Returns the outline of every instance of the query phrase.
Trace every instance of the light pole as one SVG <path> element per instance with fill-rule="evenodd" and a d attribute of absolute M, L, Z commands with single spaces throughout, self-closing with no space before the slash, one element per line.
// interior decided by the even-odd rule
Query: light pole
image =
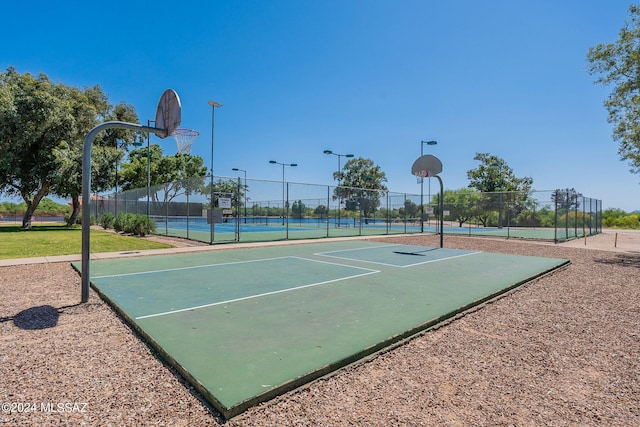
<path fill-rule="evenodd" d="M 423 191 L 423 182 L 422 180 L 421 184 L 420 209 L 420 214 L 421 232 L 424 232 L 424 214 Z M 430 141 L 421 141 L 421 156 L 424 156 L 423 149 L 424 144 L 426 144 L 430 146 L 434 146 L 437 145 L 437 141 L 433 140 L 428 140 Z M 430 182 L 429 180 L 429 204 L 430 202 Z"/>
<path fill-rule="evenodd" d="M 214 170 L 213 166 L 214 156 L 214 125 L 215 121 L 214 118 L 215 108 L 219 108 L 223 105 L 219 103 L 209 99 L 208 104 L 212 107 L 211 126 L 211 168 L 210 191 L 210 195 L 211 199 L 210 204 L 210 232 L 210 244 L 213 244 L 214 238 Z"/>
<path fill-rule="evenodd" d="M 341 157 L 350 158 L 354 157 L 354 155 L 352 154 L 340 154 L 336 153 L 331 150 L 324 150 L 323 153 L 329 155 L 334 155 L 338 157 L 338 173 L 340 173 L 341 169 Z M 337 227 L 340 227 L 340 218 L 341 198 L 341 191 L 342 190 L 338 189 L 338 206 Z M 339 188 L 342 184 L 342 180 L 339 180 L 338 185 Z"/>
<path fill-rule="evenodd" d="M 269 163 L 271 164 L 275 164 L 282 165 L 282 204 L 283 208 L 282 215 L 282 225 L 286 224 L 285 223 L 285 166 L 295 167 L 298 165 L 295 163 L 281 163 L 274 160 L 270 160 Z"/>
<path fill-rule="evenodd" d="M 244 190 L 246 193 L 247 184 L 246 185 L 247 177 L 247 171 L 242 169 L 236 168 L 232 168 L 233 171 L 240 171 L 244 173 Z M 246 194 L 245 192 L 244 195 L 244 222 L 246 225 L 247 221 L 247 199 Z"/>

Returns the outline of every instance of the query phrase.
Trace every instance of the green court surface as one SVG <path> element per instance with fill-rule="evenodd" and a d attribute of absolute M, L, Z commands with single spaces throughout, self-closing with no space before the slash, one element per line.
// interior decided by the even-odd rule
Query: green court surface
<path fill-rule="evenodd" d="M 359 241 L 306 244 L 98 261 L 91 262 L 91 280 L 95 289 L 173 366 L 226 418 L 235 416 L 256 403 L 267 400 L 377 352 L 487 300 L 567 264 L 566 260 Z"/>

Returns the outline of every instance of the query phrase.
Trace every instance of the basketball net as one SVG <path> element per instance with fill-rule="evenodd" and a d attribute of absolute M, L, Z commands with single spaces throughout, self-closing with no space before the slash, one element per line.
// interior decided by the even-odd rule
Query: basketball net
<path fill-rule="evenodd" d="M 190 129 L 179 128 L 174 131 L 173 135 L 176 141 L 178 149 L 178 154 L 189 154 L 191 151 L 192 144 L 199 135 L 198 131 Z"/>
<path fill-rule="evenodd" d="M 425 177 L 428 177 L 429 175 L 428 171 L 424 170 L 414 173 L 417 179 L 417 183 L 419 184 L 423 183 Z"/>

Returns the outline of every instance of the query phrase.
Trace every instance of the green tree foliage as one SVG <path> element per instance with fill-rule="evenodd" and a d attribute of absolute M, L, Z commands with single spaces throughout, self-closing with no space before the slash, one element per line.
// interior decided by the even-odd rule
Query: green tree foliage
<path fill-rule="evenodd" d="M 131 123 L 138 123 L 138 117 L 133 107 L 124 103 L 113 106 L 107 103 L 107 98 L 99 86 L 95 86 L 82 92 L 76 89 L 68 89 L 74 100 L 74 108 L 78 111 L 73 115 L 78 118 L 78 130 L 71 143 L 64 143 L 54 152 L 60 164 L 60 178 L 51 190 L 60 197 L 70 197 L 72 202 L 72 211 L 69 217 L 69 225 L 75 223 L 80 211 L 80 197 L 82 190 L 82 154 L 84 138 L 94 126 L 103 121 L 119 121 Z M 142 135 L 136 134 L 129 130 L 119 129 L 108 129 L 98 134 L 92 144 L 91 168 L 92 180 L 92 192 L 101 192 L 113 188 L 116 184 L 116 173 L 118 166 L 130 144 L 140 140 Z"/>
<path fill-rule="evenodd" d="M 488 221 L 492 216 L 492 212 L 498 212 L 499 221 L 505 217 L 514 218 L 527 208 L 529 196 L 533 182 L 531 177 L 518 178 L 513 171 L 502 158 L 488 153 L 476 153 L 474 160 L 481 162 L 477 169 L 467 170 L 467 176 L 470 182 L 469 187 L 484 193 L 480 201 L 482 208 L 475 217 L 484 225 L 488 225 Z M 499 226 L 504 225 L 500 222 Z"/>
<path fill-rule="evenodd" d="M 155 222 L 150 218 L 145 215 L 134 214 L 130 213 L 121 213 L 112 220 L 115 231 L 141 236 L 143 237 L 155 231 Z"/>
<path fill-rule="evenodd" d="M 528 210 L 524 210 L 517 216 L 516 221 L 516 226 L 527 227 L 538 227 L 543 226 L 543 220 L 545 211 Z M 552 218 L 549 227 L 554 223 Z"/>
<path fill-rule="evenodd" d="M 74 135 L 76 125 L 71 102 L 60 94 L 61 90 L 42 73 L 37 77 L 30 74 L 19 75 L 12 67 L 0 75 L 0 159 L 0 192 L 4 192 L 11 196 L 20 196 L 27 206 L 22 223 L 23 228 L 31 228 L 31 218 L 40 201 L 47 195 L 59 176 L 58 163 L 53 151 Z"/>
<path fill-rule="evenodd" d="M 345 210 L 356 211 L 362 211 L 366 221 L 370 216 L 380 205 L 380 200 L 387 188 L 384 184 L 387 180 L 385 174 L 372 160 L 359 157 L 348 160 L 341 171 L 334 172 L 333 178 L 342 184 L 334 190 L 333 200 L 339 199 L 345 202 Z"/>
<path fill-rule="evenodd" d="M 206 194 L 205 177 L 207 170 L 201 157 L 188 154 L 177 154 L 169 156 L 164 156 L 161 147 L 153 143 L 150 147 L 149 163 L 150 167 L 150 196 L 152 203 L 156 204 L 156 209 L 162 209 L 163 205 L 170 202 L 181 194 Z M 123 163 L 118 174 L 119 185 L 124 191 L 133 189 L 146 188 L 147 184 L 147 147 L 131 150 L 128 154 L 128 161 Z"/>
<path fill-rule="evenodd" d="M 63 216 L 68 212 L 69 206 L 65 204 L 61 204 L 57 203 L 50 198 L 44 197 L 40 202 L 33 215 L 48 216 Z M 23 216 L 27 208 L 27 204 L 24 202 L 19 203 L 7 202 L 0 202 L 0 218 L 9 217 Z"/>
<path fill-rule="evenodd" d="M 631 5 L 628 9 L 630 20 L 625 22 L 619 33 L 619 39 L 613 43 L 599 44 L 589 49 L 587 56 L 589 64 L 588 73 L 599 76 L 595 82 L 604 86 L 613 86 L 611 93 L 604 103 L 609 115 L 608 121 L 614 125 L 613 138 L 618 144 L 618 153 L 622 160 L 628 161 L 631 166 L 631 173 L 640 173 L 640 5 Z"/>
<path fill-rule="evenodd" d="M 320 216 L 320 218 L 323 218 L 328 215 L 329 211 L 327 207 L 323 205 L 319 205 L 313 210 L 314 215 Z"/>
<path fill-rule="evenodd" d="M 460 227 L 473 218 L 478 216 L 482 197 L 481 193 L 469 188 L 464 188 L 456 190 L 444 190 L 443 200 L 444 210 L 449 211 L 449 217 L 457 221 Z M 434 198 L 437 207 L 439 205 L 439 193 Z"/>
<path fill-rule="evenodd" d="M 132 108 L 123 103 L 114 109 L 108 104 L 107 97 L 98 86 L 82 90 L 51 82 L 45 74 L 34 76 L 28 73 L 19 74 L 11 66 L 6 72 L 0 73 L 0 152 L 4 153 L 0 158 L 0 191 L 12 196 L 20 196 L 28 206 L 23 217 L 23 228 L 30 228 L 32 216 L 41 200 L 49 193 L 72 198 L 73 212 L 69 218 L 72 222 L 79 212 L 79 196 L 81 192 L 81 169 L 82 143 L 89 130 L 104 119 L 124 119 L 128 121 L 138 121 Z M 107 141 L 111 138 L 120 138 L 124 141 L 133 139 L 130 135 L 121 133 L 99 135 L 99 140 Z M 102 174 L 100 170 L 94 167 L 91 174 Z M 92 157 L 92 161 L 103 158 L 104 154 Z"/>
<path fill-rule="evenodd" d="M 635 229 L 640 229 L 640 214 L 636 212 L 634 213 L 628 213 L 620 209 L 611 208 L 603 211 L 602 218 L 603 227 L 610 228 Z"/>
<path fill-rule="evenodd" d="M 488 153 L 476 153 L 474 160 L 479 161 L 480 165 L 475 169 L 467 170 L 467 177 L 471 183 L 467 186 L 473 188 L 481 192 L 496 192 L 500 191 L 505 192 L 513 191 L 525 193 L 529 193 L 534 180 L 529 177 L 517 178 L 513 171 L 502 158 Z"/>
<path fill-rule="evenodd" d="M 296 218 L 301 219 L 305 216 L 307 209 L 306 205 L 300 200 L 296 201 L 293 202 L 291 210 L 292 212 L 292 217 Z"/>
<path fill-rule="evenodd" d="M 244 202 L 247 189 L 247 185 L 241 183 L 239 184 L 237 180 L 231 179 L 223 180 L 221 179 L 217 181 L 214 181 L 213 186 L 214 198 L 218 198 L 222 197 L 227 198 L 231 198 L 232 205 L 233 207 L 240 206 Z M 207 196 L 210 200 L 210 186 L 207 186 Z"/>
<path fill-rule="evenodd" d="M 281 207 L 271 206 L 261 206 L 258 204 L 253 204 L 251 208 L 251 215 L 256 217 L 263 216 L 283 216 L 283 211 Z"/>
<path fill-rule="evenodd" d="M 420 207 L 411 200 L 408 199 L 404 201 L 404 206 L 398 210 L 398 215 L 401 217 L 410 218 L 414 218 L 419 217 L 420 211 Z"/>

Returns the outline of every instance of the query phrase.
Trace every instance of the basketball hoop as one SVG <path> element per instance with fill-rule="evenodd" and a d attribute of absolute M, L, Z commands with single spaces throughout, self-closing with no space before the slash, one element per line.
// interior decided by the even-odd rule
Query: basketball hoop
<path fill-rule="evenodd" d="M 418 170 L 420 171 L 415 171 L 414 174 L 415 175 L 417 179 L 417 183 L 419 184 L 423 182 L 424 178 L 429 177 L 429 171 L 425 170 Z"/>
<path fill-rule="evenodd" d="M 439 209 L 440 211 L 440 247 L 443 248 L 443 218 L 444 206 L 443 202 L 444 196 L 443 182 L 439 175 L 442 171 L 442 162 L 436 156 L 430 155 L 421 155 L 413 164 L 411 170 L 412 174 L 417 177 L 418 184 L 422 184 L 425 177 L 434 177 L 439 181 L 440 185 Z M 422 187 L 421 190 L 421 204 L 423 207 L 423 200 Z"/>
<path fill-rule="evenodd" d="M 157 108 L 155 119 L 155 124 L 156 128 L 164 130 L 162 133 L 155 132 L 158 137 L 162 139 L 172 135 L 181 122 L 181 103 L 178 94 L 172 89 L 167 89 L 162 95 Z"/>
<path fill-rule="evenodd" d="M 189 154 L 191 151 L 192 144 L 199 135 L 199 132 L 195 130 L 183 128 L 179 128 L 174 131 L 173 135 L 176 141 L 178 149 L 178 154 Z"/>
<path fill-rule="evenodd" d="M 413 175 L 417 176 L 417 183 L 419 184 L 423 182 L 424 178 L 437 176 L 438 174 L 442 172 L 442 164 L 440 160 L 436 157 L 432 155 L 424 155 L 420 157 L 413 163 L 411 171 Z"/>

